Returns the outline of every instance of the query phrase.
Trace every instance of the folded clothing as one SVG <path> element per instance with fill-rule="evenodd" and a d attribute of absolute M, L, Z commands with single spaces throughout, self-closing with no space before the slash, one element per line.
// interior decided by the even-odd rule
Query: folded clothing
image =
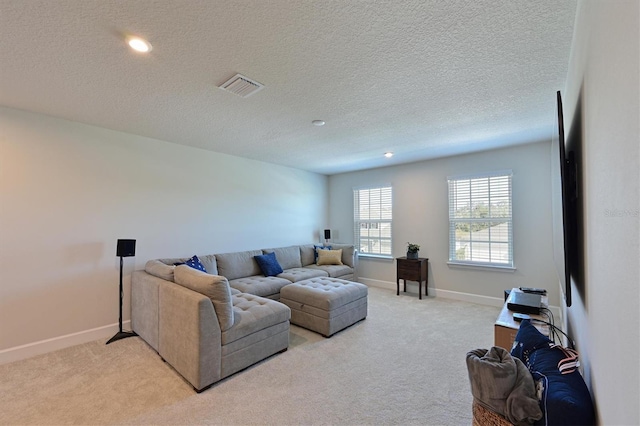
<path fill-rule="evenodd" d="M 500 347 L 493 347 L 488 350 L 484 349 L 478 349 L 468 352 L 466 359 L 472 394 L 478 403 L 488 409 L 502 415 L 513 424 L 520 425 L 530 424 L 542 417 L 542 413 L 536 395 L 536 391 L 533 379 L 525 365 L 517 358 L 512 357 L 509 352 Z"/>

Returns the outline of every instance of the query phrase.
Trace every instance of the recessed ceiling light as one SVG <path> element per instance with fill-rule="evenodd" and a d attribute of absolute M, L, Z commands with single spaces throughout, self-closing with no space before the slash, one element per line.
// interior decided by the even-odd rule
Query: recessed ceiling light
<path fill-rule="evenodd" d="M 139 37 L 129 37 L 127 40 L 128 45 L 134 50 L 138 52 L 145 53 L 149 53 L 152 49 L 152 48 L 151 44 L 147 41 Z"/>
<path fill-rule="evenodd" d="M 316 126 L 321 126 L 325 125 L 325 121 L 321 120 L 314 120 L 313 119 L 312 124 Z"/>
<path fill-rule="evenodd" d="M 387 152 L 383 155 L 387 158 L 391 158 L 393 155 L 393 153 L 391 152 Z"/>

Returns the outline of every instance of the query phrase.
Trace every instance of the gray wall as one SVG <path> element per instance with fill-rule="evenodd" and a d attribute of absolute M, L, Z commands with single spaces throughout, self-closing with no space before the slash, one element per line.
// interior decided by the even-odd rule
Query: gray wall
<path fill-rule="evenodd" d="M 640 183 L 640 128 L 639 2 L 635 0 L 613 2 L 585 1 L 579 3 L 569 71 L 564 99 L 566 128 L 575 125 L 569 136 L 569 148 L 582 148 L 579 156 L 583 172 L 581 199 L 583 207 L 583 237 L 584 277 L 572 281 L 573 305 L 566 310 L 566 317 L 581 354 L 584 373 L 596 402 L 601 424 L 622 425 L 640 424 L 639 400 L 640 396 L 639 352 L 640 272 L 639 227 L 640 205 L 639 189 Z M 582 92 L 582 108 L 577 108 Z M 578 129 L 582 140 L 574 138 Z"/>
<path fill-rule="evenodd" d="M 114 334 L 118 316 L 118 290 L 119 260 L 115 256 L 116 239 L 137 238 L 136 257 L 125 259 L 125 321 L 129 318 L 129 280 L 132 269 L 142 269 L 148 259 L 251 249 L 315 242 L 327 222 L 328 180 L 326 176 L 210 152 L 7 108 L 0 107 L 0 340 L 0 362 Z"/>
<path fill-rule="evenodd" d="M 466 155 L 330 176 L 329 181 L 330 205 L 330 222 L 338 240 L 353 242 L 353 210 L 352 189 L 356 187 L 389 183 L 393 185 L 394 196 L 393 253 L 396 257 L 406 255 L 406 243 L 410 241 L 421 245 L 420 256 L 429 258 L 429 292 L 442 296 L 501 305 L 504 289 L 523 286 L 548 288 L 551 305 L 559 304 L 557 278 L 552 253 L 552 237 L 550 181 L 551 127 L 549 141 Z M 448 197 L 447 176 L 505 169 L 513 170 L 513 207 L 515 272 L 505 272 L 485 269 L 452 267 L 448 265 Z M 368 284 L 395 288 L 395 261 L 361 258 L 359 266 L 359 276 Z M 417 285 L 410 283 L 407 290 L 417 293 Z M 550 95 L 550 115 L 554 110 L 554 98 Z"/>

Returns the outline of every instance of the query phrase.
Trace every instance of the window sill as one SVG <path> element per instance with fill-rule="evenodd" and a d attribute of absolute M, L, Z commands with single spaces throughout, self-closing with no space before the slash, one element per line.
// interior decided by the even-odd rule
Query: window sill
<path fill-rule="evenodd" d="M 469 263 L 457 262 L 453 262 L 449 261 L 447 263 L 450 267 L 464 269 L 477 269 L 498 272 L 510 272 L 512 273 L 516 271 L 515 266 L 505 266 L 485 264 Z"/>
<path fill-rule="evenodd" d="M 389 255 L 382 255 L 370 254 L 362 253 L 358 252 L 358 257 L 361 258 L 379 259 L 384 260 L 394 260 L 394 257 Z"/>

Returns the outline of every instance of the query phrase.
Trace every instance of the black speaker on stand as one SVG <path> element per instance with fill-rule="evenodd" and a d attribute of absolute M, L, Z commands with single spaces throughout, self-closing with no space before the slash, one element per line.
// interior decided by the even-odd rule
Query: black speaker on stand
<path fill-rule="evenodd" d="M 325 245 L 328 245 L 328 243 L 331 238 L 331 233 L 330 229 L 325 229 L 324 231 Z"/>
<path fill-rule="evenodd" d="M 120 270 L 119 293 L 119 332 L 106 342 L 106 344 L 112 343 L 112 342 L 129 337 L 137 336 L 136 332 L 127 332 L 123 331 L 122 320 L 123 285 L 123 257 L 130 257 L 135 256 L 136 239 L 117 239 L 117 245 L 116 256 L 120 257 Z"/>

